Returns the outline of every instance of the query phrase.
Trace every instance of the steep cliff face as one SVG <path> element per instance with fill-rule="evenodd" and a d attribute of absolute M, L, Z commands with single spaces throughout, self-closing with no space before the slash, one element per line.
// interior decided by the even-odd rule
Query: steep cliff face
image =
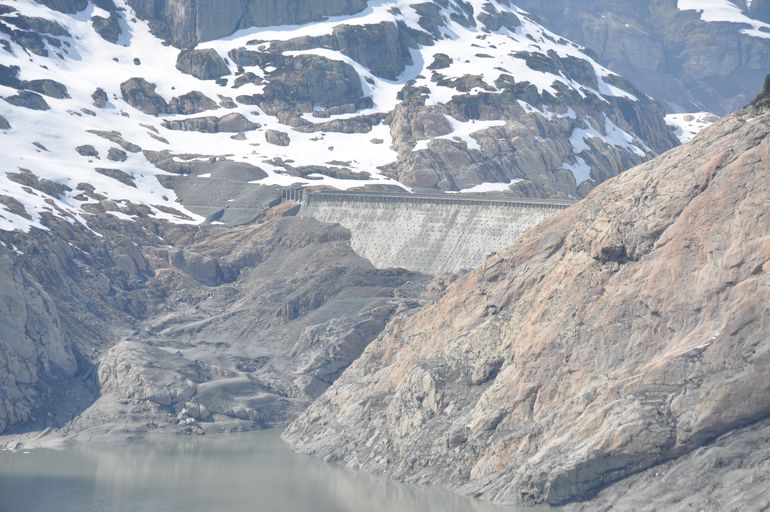
<path fill-rule="evenodd" d="M 9 425 L 23 421 L 30 417 L 37 405 L 43 401 L 40 397 L 47 391 L 38 384 L 46 378 L 53 380 L 57 377 L 69 378 L 73 376 L 77 367 L 70 343 L 63 336 L 57 309 L 44 289 L 26 275 L 18 264 L 14 264 L 12 251 L 4 246 L 0 254 L 0 281 L 2 285 L 0 292 L 0 309 L 3 319 L 0 323 L 0 432 L 4 431 Z"/>
<path fill-rule="evenodd" d="M 745 3 L 720 0 L 713 2 L 654 0 L 643 2 L 624 0 L 615 2 L 559 0 L 544 2 L 537 0 L 521 0 L 516 4 L 537 16 L 548 28 L 596 51 L 599 62 L 628 78 L 644 92 L 662 102 L 673 112 L 694 112 L 705 110 L 720 115 L 733 111 L 751 100 L 751 91 L 759 85 L 770 66 L 770 26 L 767 18 L 768 2 L 755 0 L 747 10 Z"/>
<path fill-rule="evenodd" d="M 770 321 L 770 189 L 770 115 L 764 94 L 756 103 L 709 128 L 691 142 L 601 185 L 582 202 L 541 223 L 539 227 L 462 279 L 448 285 L 439 301 L 393 321 L 357 362 L 286 431 L 286 438 L 302 452 L 410 481 L 440 483 L 486 499 L 557 504 L 586 498 L 613 482 L 702 447 L 722 435 L 767 418 L 770 412 L 768 325 Z M 692 488 L 661 487 L 662 495 L 641 494 L 650 508 L 667 502 L 673 492 L 685 493 L 694 508 L 721 509 L 748 504 L 752 494 L 706 493 L 700 496 Z M 740 449 L 728 439 L 717 452 L 698 450 L 695 460 L 706 461 L 712 452 L 724 457 L 725 472 L 733 471 L 753 436 L 767 436 L 765 427 L 750 429 Z M 723 474 L 715 468 L 706 482 L 718 482 Z M 745 467 L 762 474 L 756 460 Z"/>
<path fill-rule="evenodd" d="M 175 45 L 182 48 L 194 46 L 198 43 L 230 35 L 238 30 L 253 27 L 266 27 L 284 25 L 295 25 L 322 20 L 331 16 L 351 15 L 361 11 L 366 7 L 366 0 L 200 0 L 193 2 L 186 0 L 128 0 L 128 4 L 136 10 L 137 15 L 150 22 L 156 34 L 167 39 Z"/>

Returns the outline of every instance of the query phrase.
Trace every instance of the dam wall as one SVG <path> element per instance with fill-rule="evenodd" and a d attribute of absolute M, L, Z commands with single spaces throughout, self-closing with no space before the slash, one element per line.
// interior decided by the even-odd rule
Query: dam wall
<path fill-rule="evenodd" d="M 298 215 L 311 217 L 324 222 L 337 223 L 350 230 L 352 249 L 379 268 L 398 267 L 434 275 L 474 268 L 482 263 L 487 256 L 504 248 L 542 220 L 572 203 L 543 200 L 408 194 L 329 192 L 299 192 L 295 191 L 286 192 L 285 198 L 303 204 Z"/>

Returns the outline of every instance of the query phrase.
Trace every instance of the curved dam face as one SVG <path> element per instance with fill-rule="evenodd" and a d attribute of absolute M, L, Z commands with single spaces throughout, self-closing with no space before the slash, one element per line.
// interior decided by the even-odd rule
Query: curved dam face
<path fill-rule="evenodd" d="M 353 250 L 379 268 L 398 267 L 434 275 L 446 272 L 455 272 L 476 267 L 489 255 L 504 248 L 542 220 L 572 203 L 529 199 L 508 199 L 472 198 L 406 194 L 331 192 L 307 192 L 298 197 L 296 193 L 286 198 L 303 201 L 299 215 L 312 217 L 320 221 L 339 224 L 350 230 Z"/>

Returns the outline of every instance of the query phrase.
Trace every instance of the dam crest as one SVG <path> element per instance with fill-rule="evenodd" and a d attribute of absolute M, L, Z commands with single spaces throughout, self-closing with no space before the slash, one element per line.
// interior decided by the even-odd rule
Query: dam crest
<path fill-rule="evenodd" d="M 571 202 L 526 198 L 397 193 L 309 191 L 298 189 L 286 189 L 283 198 L 301 204 L 299 215 L 312 218 L 323 222 L 340 224 L 351 232 L 351 244 L 354 251 L 371 262 L 377 268 L 401 268 L 433 275 L 470 269 L 480 265 L 486 257 L 506 247 L 545 218 L 572 204 Z"/>

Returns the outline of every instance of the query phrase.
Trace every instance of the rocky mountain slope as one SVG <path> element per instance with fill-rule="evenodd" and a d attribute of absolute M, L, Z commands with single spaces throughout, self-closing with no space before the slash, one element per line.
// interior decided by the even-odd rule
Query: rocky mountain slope
<path fill-rule="evenodd" d="M 267 426 L 285 422 L 328 386 L 398 310 L 413 307 L 425 278 L 403 271 L 378 271 L 351 252 L 346 231 L 284 217 L 278 185 L 465 190 L 514 191 L 522 195 L 579 197 L 601 181 L 676 144 L 658 105 L 596 62 L 583 49 L 547 31 L 508 2 L 297 2 L 297 9 L 273 2 L 245 2 L 237 23 L 211 2 L 196 3 L 95 0 L 0 0 L 0 139 L 7 150 L 0 158 L 0 249 L 1 305 L 9 320 L 0 325 L 0 430 L 31 430 L 67 424 L 67 432 L 140 432 L 155 428 L 210 430 Z M 278 27 L 245 28 L 254 24 L 289 24 Z"/>
<path fill-rule="evenodd" d="M 629 79 L 645 93 L 657 99 L 672 112 L 696 112 L 704 110 L 720 115 L 731 112 L 748 103 L 770 67 L 770 4 L 765 0 L 746 1 L 742 0 L 652 0 L 641 2 L 630 0 L 608 2 L 600 0 L 520 0 L 517 5 L 535 15 L 550 29 L 594 50 L 599 62 Z"/>
<path fill-rule="evenodd" d="M 88 209 L 91 229 L 108 235 L 100 238 L 86 227 L 46 214 L 43 220 L 50 230 L 0 231 L 0 308 L 5 318 L 0 324 L 0 432 L 13 433 L 58 428 L 58 434 L 83 439 L 106 435 L 134 435 L 155 431 L 202 433 L 283 425 L 323 391 L 381 330 L 392 314 L 415 306 L 426 278 L 401 270 L 377 270 L 350 249 L 348 231 L 289 215 L 296 207 L 286 202 L 265 210 L 259 220 L 241 228 L 179 226 L 154 219 L 149 208 L 135 207 L 124 210 L 136 220 L 127 223 L 105 212 L 116 206 L 103 198 Z M 45 186 L 31 185 L 43 196 Z"/>
<path fill-rule="evenodd" d="M 662 108 L 620 77 L 601 66 L 585 50 L 536 24 L 527 14 L 506 2 L 415 2 L 303 1 L 291 9 L 274 2 L 240 2 L 248 12 L 235 21 L 224 19 L 236 12 L 216 7 L 214 2 L 175 2 L 51 0 L 0 2 L 0 136 L 14 151 L 3 156 L 0 193 L 21 204 L 0 207 L 5 229 L 40 227 L 39 214 L 49 211 L 84 224 L 83 207 L 89 202 L 75 187 L 84 182 L 109 199 L 146 205 L 159 217 L 175 222 L 199 222 L 227 202 L 200 210 L 175 202 L 175 193 L 157 184 L 156 177 L 169 175 L 218 178 L 221 173 L 240 174 L 241 181 L 263 186 L 405 187 L 457 191 L 488 183 L 487 189 L 544 197 L 582 197 L 594 185 L 677 144 L 664 122 Z M 22 168 L 64 187 L 47 203 L 6 174 Z M 248 28 L 259 11 L 261 22 L 289 24 L 276 27 Z M 161 40 L 163 36 L 181 46 L 208 40 L 183 51 Z"/>
<path fill-rule="evenodd" d="M 586 499 L 612 483 L 650 469 L 600 495 L 602 506 L 649 510 L 763 510 L 770 506 L 767 465 L 755 448 L 767 446 L 770 392 L 768 388 L 770 297 L 770 188 L 770 77 L 763 95 L 752 105 L 708 128 L 691 142 L 599 186 L 586 199 L 546 221 L 475 271 L 448 286 L 439 300 L 394 320 L 363 354 L 286 432 L 286 438 L 300 451 L 412 482 L 442 483 L 465 493 L 497 501 L 559 504 Z"/>

